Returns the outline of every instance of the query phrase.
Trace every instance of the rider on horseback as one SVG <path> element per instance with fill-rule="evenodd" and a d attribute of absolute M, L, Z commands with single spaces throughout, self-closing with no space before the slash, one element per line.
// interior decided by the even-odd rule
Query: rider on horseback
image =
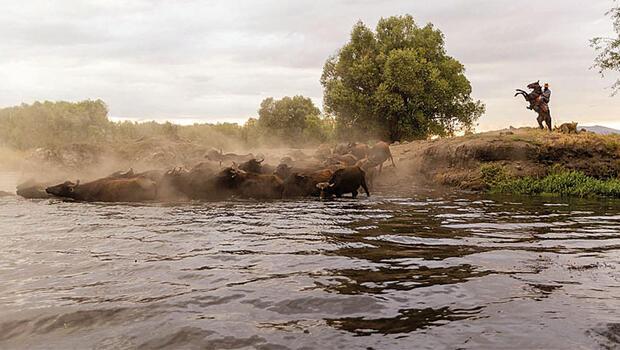
<path fill-rule="evenodd" d="M 550 101 L 551 95 L 551 91 L 549 88 L 549 83 L 545 83 L 543 92 L 542 97 L 543 102 L 547 103 L 547 105 Z"/>
<path fill-rule="evenodd" d="M 545 82 L 544 86 L 544 90 L 540 89 L 540 84 L 534 89 L 533 93 L 537 95 L 533 103 L 529 107 L 528 105 L 527 109 L 538 111 L 536 110 L 541 109 L 544 111 L 549 111 L 549 104 L 551 96 L 551 91 L 549 88 L 549 84 Z"/>
<path fill-rule="evenodd" d="M 533 110 L 538 113 L 537 121 L 541 129 L 544 129 L 543 122 L 547 125 L 548 130 L 551 131 L 551 123 L 552 125 L 550 110 L 548 105 L 551 95 L 551 91 L 548 83 L 545 83 L 544 88 L 537 81 L 526 86 L 532 92 L 528 92 L 517 88 L 515 96 L 522 95 L 529 104 L 528 109 Z"/>

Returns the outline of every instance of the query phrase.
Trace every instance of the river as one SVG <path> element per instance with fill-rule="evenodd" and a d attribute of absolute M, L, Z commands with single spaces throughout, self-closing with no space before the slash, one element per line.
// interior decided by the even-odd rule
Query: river
<path fill-rule="evenodd" d="M 620 343 L 620 201 L 476 196 L 460 193 L 419 192 L 379 193 L 367 198 L 323 202 L 312 199 L 296 201 L 153 204 L 134 205 L 66 202 L 58 200 L 26 200 L 15 197 L 0 198 L 0 348 L 5 349 L 495 349 L 563 349 L 618 348 Z"/>

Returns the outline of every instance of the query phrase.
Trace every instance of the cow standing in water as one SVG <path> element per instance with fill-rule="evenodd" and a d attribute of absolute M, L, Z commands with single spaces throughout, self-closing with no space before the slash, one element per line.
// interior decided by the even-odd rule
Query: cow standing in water
<path fill-rule="evenodd" d="M 359 188 L 362 187 L 367 195 L 370 196 L 365 177 L 365 173 L 359 166 L 353 166 L 340 169 L 334 172 L 328 182 L 319 183 L 315 186 L 321 190 L 320 195 L 320 199 L 328 199 L 334 196 L 340 198 L 344 194 L 351 193 L 353 198 L 357 197 Z"/>

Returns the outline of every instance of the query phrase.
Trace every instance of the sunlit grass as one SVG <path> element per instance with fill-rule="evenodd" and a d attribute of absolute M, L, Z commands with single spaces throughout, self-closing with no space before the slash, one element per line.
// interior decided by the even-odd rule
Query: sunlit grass
<path fill-rule="evenodd" d="M 599 196 L 620 198 L 620 179 L 616 178 L 610 179 L 598 179 L 586 175 L 582 172 L 578 171 L 570 171 L 557 167 L 553 167 L 547 176 L 541 178 L 531 177 L 516 178 L 507 174 L 503 167 L 496 165 L 483 165 L 480 170 L 484 181 L 487 185 L 491 193 L 515 194 L 528 195 L 551 194 L 563 196 L 569 196 L 586 197 Z"/>

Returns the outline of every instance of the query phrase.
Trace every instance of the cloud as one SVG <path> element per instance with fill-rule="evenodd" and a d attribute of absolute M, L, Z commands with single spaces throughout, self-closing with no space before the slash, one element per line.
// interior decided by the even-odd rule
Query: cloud
<path fill-rule="evenodd" d="M 323 100 L 319 80 L 324 60 L 346 42 L 353 24 L 361 20 L 373 28 L 381 17 L 411 13 L 420 25 L 431 22 L 445 33 L 448 52 L 463 63 L 474 88 L 474 95 L 487 104 L 487 113 L 480 121 L 481 129 L 533 124 L 535 116 L 524 108 L 523 102 L 512 97 L 513 90 L 533 80 L 551 81 L 554 91 L 553 110 L 558 120 L 606 121 L 616 118 L 618 110 L 606 87 L 614 80 L 603 80 L 591 69 L 594 53 L 587 43 L 590 38 L 611 33 L 611 22 L 603 14 L 614 3 L 609 0 L 590 1 L 587 5 L 577 0 L 521 1 L 446 0 L 441 2 L 344 0 L 340 1 L 193 1 L 107 1 L 53 2 L 37 0 L 20 3 L 3 1 L 0 17 L 0 104 L 4 106 L 39 100 L 74 100 L 99 97 L 107 102 L 113 116 L 140 119 L 177 119 L 215 121 L 240 121 L 255 115 L 260 102 L 264 97 L 301 94 L 311 97 L 319 106 Z"/>

